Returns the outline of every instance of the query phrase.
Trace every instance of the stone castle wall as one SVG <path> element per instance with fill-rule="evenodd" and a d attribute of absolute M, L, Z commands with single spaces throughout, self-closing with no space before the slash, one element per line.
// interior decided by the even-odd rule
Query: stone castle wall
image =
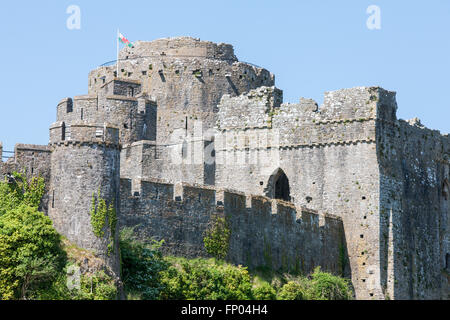
<path fill-rule="evenodd" d="M 450 136 L 424 128 L 418 121 L 397 120 L 395 93 L 376 87 L 363 87 L 327 92 L 322 106 L 310 99 L 301 99 L 298 104 L 283 103 L 283 92 L 274 87 L 274 75 L 262 68 L 237 60 L 232 45 L 212 43 L 191 38 L 174 38 L 147 42 L 137 41 L 135 47 L 121 50 L 118 75 L 115 66 L 100 67 L 89 73 L 89 95 L 63 99 L 57 106 L 57 122 L 50 129 L 50 147 L 17 145 L 15 157 L 0 165 L 1 173 L 27 168 L 27 175 L 43 174 L 50 181 L 43 207 L 50 205 L 50 215 L 61 232 L 82 246 L 104 253 L 107 242 L 93 237 L 88 218 L 92 193 L 101 188 L 102 195 L 109 201 L 120 199 L 120 224 L 136 228 L 142 239 L 165 239 L 165 253 L 191 257 L 204 256 L 203 235 L 214 214 L 228 216 L 232 230 L 228 260 L 254 268 L 264 266 L 308 272 L 318 265 L 331 272 L 350 275 L 358 299 L 429 299 L 448 298 L 450 266 L 448 229 L 450 200 Z M 281 197 L 291 203 L 272 199 Z"/>
<path fill-rule="evenodd" d="M 109 228 L 104 228 L 105 233 L 102 238 L 94 234 L 91 221 L 92 197 L 101 198 L 106 201 L 107 206 L 113 205 L 117 213 L 120 214 L 119 208 L 120 196 L 120 155 L 119 132 L 117 128 L 105 124 L 101 125 L 78 123 L 72 123 L 70 127 L 70 134 L 64 133 L 67 128 L 61 123 L 55 123 L 50 127 L 51 165 L 51 174 L 49 196 L 49 215 L 57 231 L 81 248 L 92 251 L 104 260 L 112 272 L 119 278 L 120 272 L 118 237 L 117 229 L 113 235 Z"/>
<path fill-rule="evenodd" d="M 448 258 L 450 250 L 449 215 L 450 217 L 448 194 L 445 190 L 450 178 L 450 136 L 423 127 L 418 120 L 407 121 L 378 121 L 377 126 L 377 154 L 380 165 L 380 246 L 383 256 L 382 277 L 391 297 L 398 299 L 449 299 L 449 274 L 450 268 Z"/>
<path fill-rule="evenodd" d="M 444 181 L 450 177 L 442 159 L 448 159 L 448 136 L 443 136 L 438 132 L 411 127 L 408 123 L 396 119 L 397 106 L 394 93 L 378 88 L 355 88 L 326 93 L 324 103 L 320 108 L 314 101 L 302 99 L 299 104 L 278 104 L 281 94 L 276 88 L 260 88 L 238 98 L 224 96 L 220 105 L 217 126 L 219 131 L 215 139 L 217 159 L 216 185 L 274 197 L 274 181 L 282 170 L 289 180 L 291 200 L 297 205 L 335 214 L 343 218 L 352 274 L 352 280 L 358 298 L 364 299 L 445 297 L 448 290 L 445 269 L 447 251 L 448 201 L 441 200 Z M 426 246 L 433 246 L 433 250 L 427 251 Z M 433 178 L 432 187 L 426 185 Z M 424 194 L 422 200 L 417 194 Z M 405 281 L 396 280 L 403 277 Z"/>
<path fill-rule="evenodd" d="M 141 86 L 139 93 L 157 102 L 157 114 L 154 121 L 150 125 L 154 130 L 155 134 L 152 138 L 148 137 L 131 141 L 130 143 L 141 140 L 155 140 L 162 150 L 159 154 L 163 157 L 164 163 L 170 162 L 170 158 L 164 157 L 170 153 L 169 149 L 180 134 L 186 136 L 199 136 L 195 123 L 200 123 L 200 136 L 214 127 L 218 110 L 217 106 L 221 98 L 225 94 L 236 96 L 263 85 L 268 86 L 274 85 L 274 75 L 262 68 L 238 61 L 231 45 L 219 44 L 186 37 L 156 40 L 151 42 L 138 41 L 134 44 L 134 48 L 125 48 L 120 53 L 119 75 L 115 66 L 100 67 L 89 74 L 89 96 L 101 95 L 107 84 L 117 78 L 126 81 L 137 81 Z M 171 181 L 185 181 L 191 183 L 214 185 L 215 176 L 214 171 L 214 166 L 204 165 L 202 161 L 200 165 L 181 164 L 176 166 L 162 166 L 163 174 Z M 142 171 L 154 171 L 151 167 Z M 212 143 L 206 140 L 206 144 Z M 124 113 L 127 118 L 128 113 Z"/>
<path fill-rule="evenodd" d="M 16 144 L 13 155 L 6 161 L 0 161 L 0 180 L 3 180 L 8 173 L 17 172 L 24 174 L 29 180 L 33 177 L 42 177 L 45 182 L 45 193 L 41 203 L 40 209 L 47 213 L 48 207 L 48 187 L 50 179 L 50 165 L 51 149 L 47 146 L 24 144 Z M 3 149 L 1 141 L 0 144 L 0 158 L 3 154 Z M 8 154 L 9 157 L 12 154 Z"/>
<path fill-rule="evenodd" d="M 277 270 L 311 272 L 316 266 L 320 266 L 325 270 L 339 274 L 343 271 L 349 275 L 345 254 L 345 241 L 341 219 L 330 215 L 324 215 L 305 209 L 298 209 L 290 203 L 275 201 L 265 197 L 246 195 L 242 193 L 225 190 L 181 184 L 175 185 L 159 181 L 133 181 L 129 179 L 121 179 L 121 227 L 136 227 L 136 232 L 140 238 L 146 241 L 150 239 L 164 240 L 163 250 L 167 254 L 194 257 L 208 256 L 204 248 L 203 240 L 206 230 L 210 227 L 211 216 L 218 215 L 227 217 L 231 231 L 230 247 L 227 259 L 233 263 L 245 265 L 251 268 L 266 266 Z"/>

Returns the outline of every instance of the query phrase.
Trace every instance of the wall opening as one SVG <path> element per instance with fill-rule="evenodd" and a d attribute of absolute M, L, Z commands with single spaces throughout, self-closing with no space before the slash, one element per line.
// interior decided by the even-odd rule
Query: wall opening
<path fill-rule="evenodd" d="M 287 201 L 291 201 L 290 190 L 289 179 L 285 173 L 282 169 L 278 169 L 270 176 L 266 194 L 266 195 L 271 198 Z"/>
<path fill-rule="evenodd" d="M 66 113 L 72 113 L 73 111 L 73 101 L 70 99 L 67 104 Z"/>
<path fill-rule="evenodd" d="M 64 122 L 62 123 L 61 132 L 61 140 L 64 141 L 65 141 L 66 137 L 66 127 Z"/>
<path fill-rule="evenodd" d="M 183 141 L 182 148 L 182 159 L 186 159 L 188 154 L 188 143 L 185 141 Z"/>

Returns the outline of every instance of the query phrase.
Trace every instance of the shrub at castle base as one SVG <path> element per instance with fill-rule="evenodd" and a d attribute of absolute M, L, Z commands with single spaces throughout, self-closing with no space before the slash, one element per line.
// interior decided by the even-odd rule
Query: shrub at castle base
<path fill-rule="evenodd" d="M 117 291 L 113 279 L 101 271 L 101 264 L 92 276 L 86 272 L 81 275 L 80 288 L 75 288 L 71 291 L 67 286 L 67 269 L 71 266 L 91 261 L 95 258 L 77 248 L 61 237 L 54 228 L 51 220 L 38 210 L 45 188 L 43 178 L 33 178 L 29 183 L 23 175 L 14 173 L 10 182 L 0 182 L 0 300 L 17 299 L 111 299 L 117 298 Z M 74 252 L 78 254 L 78 262 Z"/>

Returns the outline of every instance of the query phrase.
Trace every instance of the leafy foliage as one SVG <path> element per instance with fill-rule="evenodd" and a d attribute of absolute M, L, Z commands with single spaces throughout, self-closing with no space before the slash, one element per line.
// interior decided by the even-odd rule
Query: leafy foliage
<path fill-rule="evenodd" d="M 35 177 L 28 182 L 22 174 L 14 173 L 12 182 L 0 182 L 0 300 L 17 299 L 53 300 L 88 299 L 116 299 L 117 291 L 114 280 L 102 272 L 91 275 L 81 275 L 80 288 L 71 290 L 67 286 L 67 255 L 62 245 L 62 238 L 53 227 L 51 220 L 38 210 L 44 191 L 44 179 Z"/>
<path fill-rule="evenodd" d="M 80 281 L 80 286 L 70 290 L 67 285 L 67 277 L 65 273 L 61 273 L 55 282 L 53 282 L 51 287 L 38 293 L 35 299 L 42 300 L 113 300 L 117 299 L 118 291 L 113 279 L 102 271 L 99 271 L 94 274 L 86 274 L 81 276 Z"/>
<path fill-rule="evenodd" d="M 322 272 L 318 266 L 314 272 L 311 276 L 310 298 L 314 300 L 348 300 L 352 299 L 352 292 L 350 288 L 348 280 L 328 273 Z"/>
<path fill-rule="evenodd" d="M 91 225 L 93 229 L 94 234 L 99 238 L 103 238 L 105 235 L 105 227 L 109 227 L 110 243 L 108 246 L 108 254 L 114 251 L 117 220 L 117 215 L 115 207 L 115 201 L 113 200 L 108 207 L 105 199 L 100 196 L 100 189 L 98 192 L 98 196 L 96 197 L 94 192 L 92 195 L 90 215 L 91 217 Z"/>
<path fill-rule="evenodd" d="M 253 298 L 256 300 L 275 300 L 277 296 L 277 293 L 274 287 L 272 287 L 269 283 L 265 282 L 253 288 Z"/>
<path fill-rule="evenodd" d="M 163 287 L 160 281 L 160 277 L 159 273 L 168 267 L 167 263 L 165 262 L 159 249 L 163 242 L 154 242 L 150 245 L 137 240 L 133 235 L 134 230 L 131 228 L 124 228 L 120 234 L 120 244 L 122 268 L 122 279 L 125 291 L 128 295 L 134 299 L 155 300 L 159 297 L 160 292 Z"/>
<path fill-rule="evenodd" d="M 53 228 L 51 220 L 42 213 L 38 209 L 44 190 L 44 183 L 42 178 L 35 178 L 28 182 L 22 175 L 14 173 L 15 183 L 0 182 L 0 299 L 27 299 L 34 296 L 36 292 L 50 286 L 58 274 L 62 271 L 65 261 L 65 254 L 61 247 L 61 237 Z"/>
<path fill-rule="evenodd" d="M 298 282 L 294 281 L 289 281 L 291 282 L 286 283 L 280 290 L 278 294 L 278 300 L 306 300 L 308 293 L 306 292 L 307 288 L 305 288 L 305 286 Z"/>
<path fill-rule="evenodd" d="M 215 216 L 212 221 L 212 226 L 206 232 L 204 239 L 204 245 L 207 252 L 214 257 L 218 259 L 224 259 L 228 253 L 230 236 L 231 236 L 231 231 L 228 223 L 226 219 L 218 216 Z"/>
<path fill-rule="evenodd" d="M 301 277 L 292 281 L 290 281 L 281 288 L 278 294 L 278 299 L 281 300 L 351 300 L 353 296 L 348 280 L 322 271 L 318 266 L 310 276 L 310 278 L 305 278 Z"/>
<path fill-rule="evenodd" d="M 162 281 L 164 288 L 161 293 L 160 298 L 164 300 L 247 300 L 252 298 L 252 289 L 251 278 L 246 268 L 233 266 L 229 264 L 222 263 L 218 263 L 213 259 L 197 259 L 189 260 L 182 258 L 170 259 L 172 266 L 162 272 Z"/>
<path fill-rule="evenodd" d="M 14 209 L 23 204 L 30 207 L 37 208 L 39 207 L 44 191 L 45 186 L 43 178 L 32 178 L 30 182 L 28 182 L 24 175 L 14 172 L 13 175 L 15 181 L 12 183 L 6 183 L 8 181 L 0 182 L 0 216 L 9 210 Z"/>

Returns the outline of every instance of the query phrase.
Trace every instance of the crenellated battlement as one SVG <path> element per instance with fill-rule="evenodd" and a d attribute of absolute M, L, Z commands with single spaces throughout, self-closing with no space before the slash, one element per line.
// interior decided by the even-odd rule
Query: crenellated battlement
<path fill-rule="evenodd" d="M 221 188 L 217 188 L 212 186 L 201 186 L 197 184 L 180 183 L 176 184 L 169 183 L 161 179 L 133 179 L 121 178 L 121 192 L 124 196 L 145 201 L 150 200 L 160 200 L 163 202 L 173 201 L 181 205 L 196 201 L 200 202 L 205 206 L 210 206 L 214 211 L 218 205 L 225 208 L 244 209 L 248 209 L 256 214 L 266 218 L 273 215 L 280 215 L 287 219 L 290 223 L 309 224 L 310 227 L 319 227 L 319 221 L 329 221 L 331 220 L 342 221 L 340 217 L 326 213 L 322 213 L 305 207 L 296 207 L 293 203 L 258 195 L 248 194 L 234 190 Z"/>
<path fill-rule="evenodd" d="M 230 61 L 237 61 L 232 45 L 221 43 L 219 44 L 208 41 L 202 41 L 198 38 L 186 37 L 177 37 L 173 38 L 166 38 L 149 41 L 137 41 L 133 43 L 133 48 L 126 48 L 120 52 L 120 59 L 132 59 L 136 57 L 149 56 L 153 55 L 157 56 L 178 57 L 189 57 L 215 59 Z"/>
<path fill-rule="evenodd" d="M 50 145 L 53 146 L 69 145 L 74 144 L 102 144 L 108 146 L 119 148 L 120 144 L 119 137 L 119 129 L 109 124 L 88 124 L 81 122 L 77 122 L 67 125 L 63 122 L 57 122 L 50 126 Z"/>
<path fill-rule="evenodd" d="M 363 122 L 378 119 L 389 121 L 396 121 L 396 114 L 397 106 L 394 93 L 378 87 L 360 87 L 330 92 L 326 92 L 323 105 L 319 107 L 314 100 L 302 98 L 298 104 L 282 103 L 282 91 L 274 87 L 261 87 L 238 97 L 224 96 L 219 105 L 219 114 L 216 126 L 220 130 L 263 128 L 268 128 L 293 131 L 304 125 L 316 125 L 342 123 Z"/>
<path fill-rule="evenodd" d="M 284 258 L 276 257 L 271 262 L 276 269 L 284 268 L 294 269 L 299 258 L 307 261 L 306 271 L 320 264 L 324 268 L 338 272 L 338 245 L 343 242 L 342 219 L 304 208 L 298 208 L 292 203 L 261 196 L 247 194 L 227 189 L 187 184 L 186 183 L 172 184 L 157 179 L 153 180 L 127 179 L 121 178 L 121 223 L 125 226 L 138 226 L 138 233 L 144 241 L 151 238 L 165 240 L 164 252 L 192 256 L 206 256 L 203 244 L 203 238 L 213 216 L 226 216 L 232 232 L 231 247 L 229 259 L 238 264 L 246 263 L 251 267 L 267 264 L 267 249 L 275 255 L 279 250 L 286 251 Z M 289 252 L 281 246 L 283 241 L 290 242 L 294 247 L 304 245 L 298 242 L 304 238 L 313 239 L 311 245 L 317 249 L 329 251 L 329 257 L 335 257 L 335 263 L 319 263 L 319 257 L 308 257 L 302 250 Z M 253 262 L 248 264 L 247 257 L 249 249 L 254 257 Z M 329 247 L 324 246 L 327 241 L 333 244 Z M 253 250 L 247 247 L 250 243 L 254 246 Z M 286 240 L 292 236 L 292 240 Z"/>

